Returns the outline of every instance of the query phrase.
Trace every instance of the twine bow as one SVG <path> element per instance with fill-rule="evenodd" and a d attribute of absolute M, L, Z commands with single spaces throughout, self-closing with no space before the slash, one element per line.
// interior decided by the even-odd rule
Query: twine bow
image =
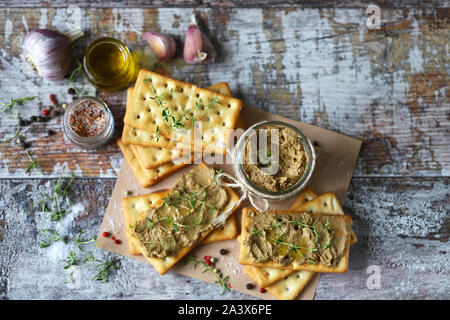
<path fill-rule="evenodd" d="M 224 212 L 213 221 L 213 225 L 216 227 L 225 223 L 225 221 L 232 213 L 244 200 L 248 198 L 252 206 L 260 212 L 264 212 L 268 210 L 269 204 L 267 200 L 262 198 L 256 197 L 237 179 L 231 175 L 226 173 L 221 173 L 216 176 L 217 182 L 222 185 L 227 187 L 240 189 L 241 196 L 239 200 L 233 204 L 233 206 Z M 222 177 L 232 182 L 229 183 L 221 181 Z M 260 206 L 255 202 L 258 200 L 262 202 L 262 206 Z"/>

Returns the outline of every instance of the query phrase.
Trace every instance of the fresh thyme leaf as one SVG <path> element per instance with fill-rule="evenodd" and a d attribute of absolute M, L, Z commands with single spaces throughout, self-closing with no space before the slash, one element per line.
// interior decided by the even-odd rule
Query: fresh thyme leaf
<path fill-rule="evenodd" d="M 95 237 L 90 239 L 82 239 L 81 237 L 84 231 L 80 230 L 77 235 L 75 241 L 76 246 L 78 247 L 80 251 L 83 251 L 82 246 L 83 245 L 97 241 Z"/>
<path fill-rule="evenodd" d="M 78 73 L 80 73 L 83 66 L 79 60 L 77 58 L 77 68 L 74 69 L 71 74 L 69 78 L 69 81 L 71 84 L 75 82 L 76 81 L 76 77 Z"/>
<path fill-rule="evenodd" d="M 153 136 L 153 140 L 154 138 L 158 143 L 161 137 L 159 130 L 159 126 L 157 126 L 156 128 L 156 132 Z"/>
<path fill-rule="evenodd" d="M 278 221 L 277 218 L 274 218 L 274 223 L 272 225 L 273 228 L 280 228 L 281 226 L 281 222 Z"/>
<path fill-rule="evenodd" d="M 96 237 L 88 238 L 83 237 L 84 231 L 80 230 L 71 242 L 73 246 L 69 252 L 66 258 L 62 260 L 64 263 L 64 269 L 70 269 L 67 281 L 71 282 L 73 278 L 71 267 L 83 267 L 92 265 L 96 273 L 94 279 L 103 282 L 108 282 L 113 270 L 118 269 L 114 262 L 107 260 L 103 261 L 96 258 L 95 251 L 86 251 L 88 245 L 96 242 Z M 68 179 L 63 179 L 61 174 L 53 184 L 53 188 L 48 197 L 41 192 L 37 205 L 41 207 L 43 212 L 48 213 L 47 219 L 54 225 L 56 223 L 62 224 L 62 219 L 70 212 L 69 205 L 70 207 L 69 191 L 73 186 L 74 174 Z M 70 238 L 48 228 L 40 230 L 45 237 L 38 245 L 42 248 L 46 248 L 56 241 L 63 240 L 66 244 Z"/>
<path fill-rule="evenodd" d="M 77 66 L 72 72 L 69 78 L 69 87 L 75 90 L 75 92 L 78 96 L 82 95 L 82 92 L 76 88 L 74 84 L 75 84 L 77 75 L 81 72 L 83 66 L 79 60 L 77 60 Z"/>
<path fill-rule="evenodd" d="M 252 235 L 257 236 L 255 235 L 260 235 L 262 232 L 262 230 L 258 229 L 256 229 L 252 231 L 251 234 Z"/>
<path fill-rule="evenodd" d="M 71 267 L 72 266 L 76 265 L 77 261 L 77 259 L 73 250 L 71 250 L 65 260 L 62 260 L 67 264 L 64 267 L 64 269 L 67 269 Z"/>
<path fill-rule="evenodd" d="M 13 107 L 17 104 L 22 106 L 24 102 L 32 100 L 36 97 L 22 97 L 24 98 L 19 98 L 13 99 L 15 98 L 10 98 L 10 102 L 8 103 L 2 103 L 3 108 L 0 111 L 1 112 L 9 112 L 16 122 L 16 130 L 13 136 L 12 136 L 5 141 L 8 142 L 12 140 L 13 139 L 20 137 L 20 132 L 21 128 L 20 121 L 18 114 L 13 111 Z"/>
<path fill-rule="evenodd" d="M 222 186 L 218 181 L 217 179 L 219 174 L 220 174 L 224 171 L 223 170 L 221 167 L 220 169 L 216 169 L 213 176 L 212 177 L 216 183 L 220 186 Z"/>
<path fill-rule="evenodd" d="M 289 247 L 295 252 L 296 252 L 299 250 L 305 250 L 313 252 L 315 252 L 318 250 L 315 248 L 311 248 L 300 246 L 287 242 L 284 240 L 279 236 L 277 239 L 273 240 L 273 243 L 276 244 L 281 245 L 285 245 Z"/>
<path fill-rule="evenodd" d="M 323 244 L 322 250 L 325 250 L 332 246 L 332 242 L 330 237 L 324 245 Z"/>
<path fill-rule="evenodd" d="M 40 249 L 41 248 L 45 248 L 48 247 L 53 243 L 60 240 L 62 236 L 56 231 L 55 230 L 43 229 L 40 231 L 45 235 L 47 239 L 45 240 L 41 240 L 39 244 Z"/>
<path fill-rule="evenodd" d="M 26 152 L 26 154 L 30 162 L 25 171 L 27 174 L 31 172 L 33 169 L 37 169 L 42 167 L 43 160 L 36 160 L 32 158 L 28 152 Z M 42 170 L 41 171 L 42 173 Z"/>
<path fill-rule="evenodd" d="M 204 268 L 203 273 L 209 272 L 213 274 L 214 275 L 216 279 L 215 283 L 219 284 L 221 286 L 222 290 L 221 294 L 222 294 L 227 291 L 230 291 L 229 284 L 229 277 L 227 276 L 225 277 L 221 274 L 215 271 L 215 268 L 209 266 L 206 262 L 199 259 L 194 256 L 191 256 L 187 258 L 186 263 L 192 263 L 192 264 L 194 268 L 198 265 L 202 265 Z"/>
<path fill-rule="evenodd" d="M 210 104 L 207 105 L 206 108 L 210 109 L 214 106 L 212 105 L 219 104 L 220 104 L 219 100 L 216 96 L 215 99 L 214 97 Z"/>
<path fill-rule="evenodd" d="M 119 269 L 115 264 L 115 262 L 108 260 L 104 260 L 106 261 L 99 261 L 100 263 L 95 266 L 95 267 L 98 272 L 93 278 L 94 279 L 101 282 L 105 283 L 109 282 L 110 278 L 111 275 L 113 270 L 117 270 Z"/>

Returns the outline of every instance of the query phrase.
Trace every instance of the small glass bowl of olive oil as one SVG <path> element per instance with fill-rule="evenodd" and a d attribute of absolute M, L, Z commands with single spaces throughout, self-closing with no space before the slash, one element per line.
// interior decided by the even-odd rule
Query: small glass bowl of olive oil
<path fill-rule="evenodd" d="M 109 37 L 102 37 L 90 43 L 86 50 L 83 63 L 85 72 L 90 82 L 100 89 L 107 91 L 117 91 L 129 85 L 135 78 L 135 65 L 131 54 L 127 46 L 117 39 Z"/>

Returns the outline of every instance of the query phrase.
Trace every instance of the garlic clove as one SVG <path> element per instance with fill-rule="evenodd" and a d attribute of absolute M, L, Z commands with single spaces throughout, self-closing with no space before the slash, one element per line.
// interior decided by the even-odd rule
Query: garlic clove
<path fill-rule="evenodd" d="M 191 64 L 202 64 L 211 61 L 215 58 L 215 51 L 209 40 L 205 35 L 199 28 L 195 18 L 194 14 L 191 19 L 191 23 L 186 34 L 183 54 L 185 61 Z"/>
<path fill-rule="evenodd" d="M 175 54 L 176 50 L 176 44 L 174 40 L 170 35 L 153 32 L 143 32 L 142 35 L 149 45 L 153 52 L 154 52 L 158 59 L 163 60 L 169 60 L 173 58 Z"/>

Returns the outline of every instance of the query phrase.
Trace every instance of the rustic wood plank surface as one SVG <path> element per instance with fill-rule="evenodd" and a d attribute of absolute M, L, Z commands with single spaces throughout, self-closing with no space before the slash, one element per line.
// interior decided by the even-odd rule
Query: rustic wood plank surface
<path fill-rule="evenodd" d="M 203 86 L 227 80 L 235 96 L 249 105 L 365 140 L 344 208 L 353 218 L 359 241 L 351 251 L 349 272 L 343 275 L 323 274 L 316 295 L 316 299 L 450 299 L 450 262 L 448 244 L 450 225 L 449 175 L 450 167 L 449 129 L 450 124 L 448 40 L 450 36 L 449 11 L 445 1 L 374 1 L 381 6 L 382 30 L 367 30 L 366 3 L 345 0 L 337 5 L 330 1 L 308 2 L 284 1 L 275 6 L 269 1 L 196 1 L 195 9 L 186 1 L 98 1 L 51 2 L 24 0 L 0 2 L 0 98 L 36 96 L 17 110 L 24 119 L 39 114 L 42 107 L 50 103 L 48 95 L 54 92 L 60 102 L 70 102 L 72 98 L 67 92 L 68 79 L 55 82 L 45 82 L 34 73 L 21 56 L 23 39 L 28 31 L 37 28 L 68 29 L 66 6 L 75 2 L 81 7 L 82 27 L 89 32 L 74 48 L 74 58 L 80 58 L 87 43 L 100 36 L 114 36 L 126 42 L 142 66 Z M 75 210 L 67 230 L 72 237 L 80 229 L 91 235 L 96 234 L 122 161 L 118 148 L 112 143 L 97 152 L 86 152 L 68 143 L 60 130 L 62 117 L 24 127 L 20 131 L 32 145 L 25 150 L 16 141 L 5 141 L 16 131 L 16 121 L 2 113 L 0 134 L 0 297 L 6 299 L 40 298 L 87 299 L 91 298 L 144 299 L 252 299 L 249 295 L 233 292 L 220 296 L 217 287 L 171 273 L 162 278 L 148 265 L 110 254 L 105 255 L 118 260 L 120 267 L 107 285 L 91 281 L 89 271 L 84 271 L 81 289 L 68 290 L 65 281 L 67 275 L 62 262 L 70 248 L 61 244 L 54 248 L 38 248 L 42 220 L 37 206 L 41 192 L 47 192 L 59 174 L 73 172 L 77 175 L 70 196 Z M 139 35 L 139 31 L 159 30 L 173 34 L 181 44 L 192 13 L 196 13 L 218 52 L 217 62 L 204 66 L 190 66 L 180 58 L 170 62 L 157 62 Z M 116 120 L 116 137 L 120 134 L 124 111 L 125 91 L 113 93 L 96 92 L 110 105 Z M 380 267 L 382 286 L 378 289 L 369 289 L 370 266 Z M 26 151 L 34 158 L 43 160 L 43 171 L 24 172 L 29 163 Z M 94 88 L 81 75 L 76 82 L 76 87 L 90 93 Z M 48 128 L 56 131 L 56 135 L 47 135 Z"/>

